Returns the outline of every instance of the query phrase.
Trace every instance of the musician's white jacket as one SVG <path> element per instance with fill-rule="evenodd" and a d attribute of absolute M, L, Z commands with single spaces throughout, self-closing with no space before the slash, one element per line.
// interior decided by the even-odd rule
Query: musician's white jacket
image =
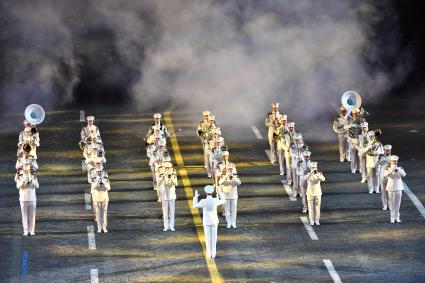
<path fill-rule="evenodd" d="M 220 176 L 219 183 L 219 187 L 220 191 L 224 193 L 224 196 L 226 200 L 233 199 L 237 199 L 238 197 L 238 192 L 237 185 L 238 187 L 241 183 L 240 179 L 236 176 L 234 176 L 233 175 L 233 173 L 227 173 L 229 174 L 224 174 Z M 234 180 L 230 180 L 230 176 L 233 176 L 233 177 L 233 179 Z"/>
<path fill-rule="evenodd" d="M 307 178 L 307 193 L 306 191 L 307 196 L 321 196 L 322 194 L 321 185 L 321 181 L 325 181 L 325 178 L 321 172 L 319 172 L 316 174 L 310 173 Z"/>
<path fill-rule="evenodd" d="M 402 177 L 403 177 L 407 176 L 403 168 L 397 166 L 389 165 L 385 171 L 384 175 L 388 178 L 387 183 L 386 190 L 390 192 L 401 191 L 405 188 L 403 186 Z M 398 172 L 393 171 L 397 168 Z"/>
<path fill-rule="evenodd" d="M 16 186 L 18 190 L 19 188 L 19 200 L 22 201 L 36 201 L 36 189 L 38 189 L 39 188 L 39 184 L 37 179 L 34 175 L 30 174 L 28 174 L 22 173 L 24 174 L 19 174 L 17 179 Z"/>
<path fill-rule="evenodd" d="M 21 169 L 25 166 L 24 165 L 28 163 L 31 167 L 31 169 L 35 171 L 39 169 L 38 164 L 34 157 L 29 156 L 27 157 L 24 155 L 23 155 L 17 159 L 15 167 L 17 169 Z"/>
<path fill-rule="evenodd" d="M 93 202 L 108 202 L 109 200 L 108 191 L 110 191 L 111 187 L 110 185 L 109 178 L 106 178 L 106 177 L 103 173 L 101 177 L 97 176 L 93 179 L 95 180 L 91 183 L 91 190 L 92 198 Z M 102 180 L 103 186 L 101 183 Z"/>
<path fill-rule="evenodd" d="M 93 135 L 94 135 L 99 139 L 101 139 L 100 132 L 97 126 L 93 125 L 89 126 L 88 124 L 87 126 L 83 127 L 80 134 L 81 140 L 81 141 L 85 141 L 86 139 L 87 138 Z"/>
<path fill-rule="evenodd" d="M 168 173 L 161 173 L 163 174 L 159 174 L 157 181 L 160 192 L 161 197 L 161 201 L 165 201 L 176 200 L 175 186 L 179 185 L 178 184 L 177 178 L 176 174 L 170 173 L 171 177 L 172 178 L 168 178 Z"/>

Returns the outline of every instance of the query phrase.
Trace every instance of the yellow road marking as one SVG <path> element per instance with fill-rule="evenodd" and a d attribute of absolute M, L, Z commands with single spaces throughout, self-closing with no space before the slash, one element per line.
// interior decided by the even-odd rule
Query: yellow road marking
<path fill-rule="evenodd" d="M 197 232 L 198 239 L 201 244 L 204 256 L 206 256 L 206 252 L 205 239 L 204 232 L 200 215 L 199 210 L 193 207 L 193 191 L 187 171 L 184 166 L 184 163 L 177 140 L 176 135 L 171 135 L 170 139 L 176 162 L 179 169 L 178 171 L 180 175 L 182 182 L 184 186 L 184 190 L 188 203 Z M 207 267 L 210 274 L 211 279 L 213 283 L 223 282 L 223 281 L 219 273 L 214 259 L 206 258 Z M 169 131 L 174 133 L 174 127 L 172 121 L 170 112 L 164 112 L 164 120 L 166 124 Z"/>

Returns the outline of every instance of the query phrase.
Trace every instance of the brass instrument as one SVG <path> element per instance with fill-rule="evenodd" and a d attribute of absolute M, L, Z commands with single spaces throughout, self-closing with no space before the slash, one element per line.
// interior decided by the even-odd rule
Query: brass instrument
<path fill-rule="evenodd" d="M 26 142 L 28 143 L 23 144 L 22 148 L 23 150 L 24 151 L 28 153 L 31 152 L 32 148 L 31 143 L 30 143 Z"/>

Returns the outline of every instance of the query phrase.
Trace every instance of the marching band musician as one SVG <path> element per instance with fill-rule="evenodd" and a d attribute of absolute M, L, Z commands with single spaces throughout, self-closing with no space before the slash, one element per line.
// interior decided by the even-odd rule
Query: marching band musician
<path fill-rule="evenodd" d="M 31 128 L 31 124 L 26 120 L 24 120 L 23 123 L 23 127 L 24 127 L 22 131 L 20 132 L 18 142 L 18 146 L 24 143 L 25 128 Z"/>
<path fill-rule="evenodd" d="M 203 112 L 204 120 L 199 123 L 197 130 L 197 134 L 200 138 L 202 143 L 204 155 L 204 168 L 208 170 L 209 163 L 208 156 L 208 140 L 212 138 L 213 135 L 212 130 L 215 129 L 214 123 L 211 119 L 211 115 L 210 111 L 205 111 Z"/>
<path fill-rule="evenodd" d="M 167 162 L 171 162 L 171 157 L 168 151 L 165 150 L 161 153 L 163 154 L 159 153 L 159 155 L 155 158 L 153 166 L 154 166 L 155 176 L 155 180 L 158 180 L 161 174 L 164 174 L 165 168 L 164 169 L 164 164 Z M 153 188 L 156 190 L 157 196 L 157 202 L 161 202 L 161 195 L 158 182 L 157 182 L 157 186 Z"/>
<path fill-rule="evenodd" d="M 23 229 L 24 231 L 23 236 L 27 236 L 29 232 L 31 236 L 35 235 L 35 229 L 36 207 L 36 191 L 39 187 L 37 177 L 30 172 L 30 164 L 28 163 L 22 167 L 22 173 L 18 175 L 16 185 L 19 190 L 19 197 L 22 217 Z"/>
<path fill-rule="evenodd" d="M 149 129 L 147 134 L 146 137 L 147 137 L 155 132 L 155 130 L 159 130 L 164 136 L 164 138 L 168 138 L 170 136 L 166 126 L 164 122 L 161 120 L 162 116 L 160 113 L 156 113 L 154 115 L 153 114 L 154 122 Z"/>
<path fill-rule="evenodd" d="M 321 182 L 326 180 L 322 173 L 317 170 L 317 162 L 310 161 L 310 173 L 306 176 L 307 182 L 307 197 L 309 216 L 310 225 L 320 225 L 320 221 L 321 199 L 322 193 L 321 186 Z"/>
<path fill-rule="evenodd" d="M 224 193 L 225 203 L 224 205 L 225 209 L 225 215 L 227 224 L 227 228 L 237 228 L 236 224 L 237 210 L 238 191 L 237 186 L 241 185 L 241 182 L 237 175 L 233 173 L 233 168 L 229 167 L 224 169 L 224 173 L 220 177 L 218 182 L 219 186 L 219 191 Z"/>
<path fill-rule="evenodd" d="M 291 164 L 291 168 L 293 196 L 295 197 L 298 195 L 296 194 L 301 195 L 301 192 L 299 186 L 299 177 L 300 177 L 297 173 L 298 168 L 301 163 L 302 163 L 303 159 L 303 151 L 308 150 L 308 146 L 305 145 L 303 141 L 301 133 L 295 133 L 293 137 L 294 137 L 295 143 L 294 143 L 290 146 Z"/>
<path fill-rule="evenodd" d="M 386 189 L 386 187 L 388 179 L 385 175 L 385 171 L 389 164 L 389 159 L 391 155 L 391 152 L 392 146 L 388 144 L 383 147 L 384 151 L 384 154 L 379 157 L 377 165 L 379 169 L 378 168 L 379 176 L 379 183 L 382 203 L 383 205 L 383 210 L 387 210 L 388 206 L 389 208 L 389 203 L 388 192 Z"/>
<path fill-rule="evenodd" d="M 288 128 L 284 135 L 285 143 L 284 149 L 285 148 L 286 148 L 285 155 L 287 174 L 287 181 L 288 185 L 292 185 L 292 177 L 291 160 L 291 156 L 290 149 L 291 145 L 295 143 L 294 139 L 295 131 L 295 122 L 288 122 L 287 124 Z"/>
<path fill-rule="evenodd" d="M 33 134 L 30 127 L 25 127 L 22 139 L 22 144 L 19 140 L 18 147 L 18 155 L 21 148 L 22 149 L 31 153 L 29 154 L 35 158 L 33 159 L 37 159 L 36 149 L 40 146 L 40 140 L 38 134 Z"/>
<path fill-rule="evenodd" d="M 403 168 L 398 166 L 398 161 L 399 157 L 395 155 L 391 155 L 389 159 L 390 164 L 385 170 L 384 175 L 388 178 L 387 183 L 386 189 L 388 192 L 389 199 L 390 217 L 390 223 L 396 222 L 401 223 L 399 210 L 400 208 L 403 186 L 402 178 L 406 176 L 406 174 Z"/>
<path fill-rule="evenodd" d="M 349 144 L 351 167 L 351 171 L 354 175 L 359 168 L 359 164 L 358 147 L 357 147 L 359 142 L 358 137 L 359 132 L 360 134 L 360 124 L 366 121 L 360 114 L 360 109 L 356 108 L 351 111 L 351 115 L 348 119 L 347 124 L 345 127 L 347 130 Z"/>
<path fill-rule="evenodd" d="M 348 142 L 347 138 L 348 129 L 345 127 L 348 123 L 347 116 L 346 118 L 347 111 L 342 105 L 339 109 L 339 116 L 335 118 L 333 124 L 333 128 L 334 132 L 338 135 L 339 145 L 339 150 L 340 162 L 344 162 L 344 160 L 350 161 L 350 154 Z"/>
<path fill-rule="evenodd" d="M 302 202 L 303 207 L 302 212 L 305 213 L 307 212 L 307 196 L 306 198 L 307 181 L 306 177 L 310 172 L 310 160 L 311 152 L 307 150 L 303 151 L 303 160 L 299 165 L 297 169 L 297 173 L 299 180 L 299 186 L 301 194 Z"/>
<path fill-rule="evenodd" d="M 383 146 L 377 139 L 377 131 L 369 131 L 367 134 L 367 142 L 366 146 L 362 148 L 360 154 L 364 154 L 365 158 L 367 178 L 369 194 L 373 194 L 373 192 L 379 193 L 378 173 L 377 169 L 378 169 L 377 165 L 379 156 L 380 155 L 384 154 Z"/>
<path fill-rule="evenodd" d="M 277 152 L 277 146 L 276 141 L 273 137 L 273 133 L 275 132 L 277 125 L 278 121 L 278 117 L 279 111 L 278 112 L 279 104 L 280 103 L 273 103 L 271 104 L 272 108 L 272 111 L 268 113 L 265 120 L 265 124 L 268 128 L 268 137 L 270 148 L 270 161 L 273 165 L 278 159 Z"/>
<path fill-rule="evenodd" d="M 155 163 L 162 160 L 163 155 L 166 150 L 165 145 L 166 145 L 166 141 L 164 139 L 160 139 L 155 146 L 154 150 L 150 153 L 150 156 L 147 156 L 150 158 L 149 163 L 151 169 L 153 181 L 153 190 L 157 190 L 157 184 L 155 168 Z M 160 195 L 157 191 L 158 196 Z M 159 202 L 159 197 L 158 199 Z"/>
<path fill-rule="evenodd" d="M 174 225 L 175 219 L 175 201 L 176 199 L 175 186 L 177 186 L 177 175 L 175 171 L 171 162 L 164 162 L 163 166 L 165 171 L 158 176 L 158 189 L 160 193 L 160 197 L 162 205 L 163 217 L 163 222 L 164 226 L 163 231 L 172 230 L 170 231 L 175 231 Z"/>
<path fill-rule="evenodd" d="M 208 160 L 207 176 L 209 177 L 213 177 L 214 173 L 214 167 L 212 155 L 213 150 L 218 147 L 219 143 L 220 144 L 220 148 L 224 143 L 224 139 L 220 137 L 219 131 L 217 129 L 213 129 L 212 131 L 213 137 L 207 141 L 207 152 L 206 152 Z"/>
<path fill-rule="evenodd" d="M 109 180 L 105 173 L 102 169 L 97 169 L 96 176 L 91 184 L 91 192 L 93 204 L 96 214 L 97 230 L 97 234 L 102 232 L 106 233 L 108 232 L 107 227 L 107 212 L 109 199 L 108 192 L 111 188 Z"/>
<path fill-rule="evenodd" d="M 229 161 L 229 156 L 230 154 L 228 150 L 223 150 L 223 154 L 222 152 L 223 157 L 223 161 L 218 164 L 218 169 L 217 167 L 215 175 L 219 177 L 223 174 L 225 174 L 230 168 L 231 170 L 231 172 L 235 175 L 237 175 L 237 172 L 236 167 L 234 163 Z"/>
<path fill-rule="evenodd" d="M 367 135 L 369 131 L 368 124 L 367 122 L 363 122 L 360 126 L 361 126 L 361 131 L 359 135 L 358 136 L 358 145 L 357 147 L 359 159 L 360 168 L 361 176 L 362 176 L 361 183 L 365 183 L 367 179 L 366 158 L 366 151 L 364 150 L 367 146 L 368 144 L 368 140 Z"/>
<path fill-rule="evenodd" d="M 223 151 L 224 143 L 224 139 L 223 137 L 219 137 L 217 140 L 215 147 L 216 148 L 212 148 L 210 156 L 210 170 L 208 173 L 208 177 L 210 177 L 215 178 L 214 173 L 219 163 L 223 161 L 224 157 L 223 156 L 224 149 Z"/>
<path fill-rule="evenodd" d="M 20 149 L 20 153 L 17 159 L 16 166 L 14 167 L 18 170 L 22 170 L 25 165 L 25 164 L 29 164 L 30 168 L 30 172 L 34 173 L 35 172 L 38 170 L 38 165 L 36 159 L 32 156 L 31 156 L 29 151 L 21 150 Z"/>
<path fill-rule="evenodd" d="M 203 208 L 203 224 L 205 237 L 206 249 L 206 258 L 216 258 L 216 253 L 217 231 L 219 221 L 217 213 L 217 206 L 221 205 L 225 203 L 225 198 L 223 193 L 219 194 L 219 198 L 212 197 L 212 193 L 214 192 L 214 186 L 208 185 L 203 188 L 207 195 L 206 199 L 198 200 L 199 196 L 198 192 L 196 189 L 193 199 L 193 208 Z"/>
<path fill-rule="evenodd" d="M 281 177 L 285 174 L 286 162 L 286 152 L 288 149 L 286 148 L 285 135 L 286 131 L 287 133 L 287 115 L 278 114 L 278 125 L 274 133 L 273 138 L 276 140 L 277 144 L 277 150 L 280 173 Z"/>
<path fill-rule="evenodd" d="M 93 116 L 87 116 L 86 118 L 87 124 L 86 126 L 82 128 L 80 135 L 80 141 L 85 143 L 88 138 L 89 137 L 96 136 L 99 141 L 101 140 L 100 132 L 97 126 L 94 125 L 94 121 L 95 117 Z"/>

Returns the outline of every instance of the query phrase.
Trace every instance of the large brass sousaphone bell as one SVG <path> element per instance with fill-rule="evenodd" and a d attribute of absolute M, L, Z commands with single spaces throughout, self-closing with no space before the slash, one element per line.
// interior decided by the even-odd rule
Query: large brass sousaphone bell
<path fill-rule="evenodd" d="M 25 118 L 30 124 L 35 125 L 41 124 L 44 121 L 45 117 L 45 113 L 44 108 L 37 104 L 31 104 L 27 106 L 24 113 L 25 117 Z"/>
<path fill-rule="evenodd" d="M 352 110 L 356 108 L 360 108 L 362 103 L 362 100 L 359 94 L 356 92 L 352 90 L 351 90 L 344 92 L 341 98 L 341 103 L 343 107 L 347 110 L 347 117 L 351 112 Z"/>

